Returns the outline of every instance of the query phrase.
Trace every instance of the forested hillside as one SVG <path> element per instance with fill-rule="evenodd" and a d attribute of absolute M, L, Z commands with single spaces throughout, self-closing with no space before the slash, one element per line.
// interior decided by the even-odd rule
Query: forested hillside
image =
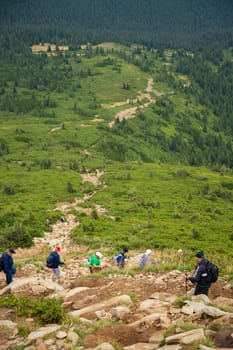
<path fill-rule="evenodd" d="M 4 0 L 1 3 L 0 22 L 3 27 L 7 26 L 9 32 L 13 32 L 18 39 L 30 42 L 62 41 L 75 44 L 89 41 L 93 43 L 101 41 L 134 42 L 156 47 L 160 46 L 165 47 L 189 47 L 195 44 L 210 42 L 232 43 L 233 17 L 233 5 L 231 0 L 166 0 L 162 1 L 156 0 L 120 0 L 116 1 L 108 0 L 51 0 L 47 1 L 35 0 L 16 0 L 12 1 Z"/>

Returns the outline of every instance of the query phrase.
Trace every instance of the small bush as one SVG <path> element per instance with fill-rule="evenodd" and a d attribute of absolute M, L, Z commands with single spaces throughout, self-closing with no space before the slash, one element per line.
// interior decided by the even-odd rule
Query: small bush
<path fill-rule="evenodd" d="M 191 300 L 191 298 L 189 296 L 185 295 L 183 296 L 182 296 L 178 298 L 174 301 L 173 306 L 178 307 L 176 308 L 180 308 L 186 303 L 183 303 L 187 300 Z"/>
<path fill-rule="evenodd" d="M 0 307 L 14 308 L 14 310 L 17 316 L 21 316 L 30 317 L 36 318 L 39 324 L 43 324 L 56 323 L 61 324 L 65 316 L 65 312 L 60 305 L 56 299 L 48 299 L 42 298 L 36 301 L 32 301 L 29 297 L 15 297 L 14 295 L 10 295 L 5 297 L 0 297 Z"/>

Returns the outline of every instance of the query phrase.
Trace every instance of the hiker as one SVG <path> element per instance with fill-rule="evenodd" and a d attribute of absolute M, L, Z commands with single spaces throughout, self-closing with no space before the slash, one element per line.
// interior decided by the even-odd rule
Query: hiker
<path fill-rule="evenodd" d="M 60 279 L 61 275 L 61 271 L 60 270 L 59 265 L 64 265 L 65 263 L 60 260 L 60 256 L 59 254 L 61 250 L 61 248 L 60 246 L 56 246 L 54 250 L 49 255 L 46 261 L 46 265 L 47 267 L 52 269 L 52 272 L 54 276 L 58 279 Z"/>
<path fill-rule="evenodd" d="M 91 255 L 87 260 L 87 266 L 89 267 L 90 273 L 92 273 L 97 272 L 101 270 L 101 262 L 102 254 L 100 252 L 96 252 L 96 253 Z"/>
<path fill-rule="evenodd" d="M 186 280 L 190 281 L 194 284 L 196 284 L 194 292 L 194 296 L 195 295 L 203 294 L 208 295 L 209 287 L 210 289 L 211 284 L 207 279 L 208 274 L 207 271 L 207 264 L 210 262 L 204 257 L 204 253 L 201 251 L 196 253 L 195 257 L 197 258 L 197 264 L 195 268 L 195 272 L 193 276 L 186 276 Z"/>
<path fill-rule="evenodd" d="M 150 261 L 150 256 L 152 252 L 150 249 L 147 249 L 146 251 L 141 257 L 139 261 L 138 267 L 139 266 L 142 270 L 143 268 L 148 266 Z"/>
<path fill-rule="evenodd" d="M 118 267 L 120 268 L 124 268 L 125 264 L 125 261 L 127 257 L 127 256 L 124 254 L 128 252 L 128 250 L 125 246 L 119 253 L 117 256 L 116 260 L 117 264 Z"/>
<path fill-rule="evenodd" d="M 65 220 L 64 216 L 62 216 L 61 215 L 60 220 L 63 224 L 65 221 Z"/>
<path fill-rule="evenodd" d="M 9 248 L 8 251 L 3 253 L 3 270 L 6 276 L 6 283 L 7 285 L 11 283 L 12 281 L 12 276 L 15 275 L 16 271 L 16 269 L 14 266 L 13 254 L 16 254 L 15 250 L 13 248 Z"/>

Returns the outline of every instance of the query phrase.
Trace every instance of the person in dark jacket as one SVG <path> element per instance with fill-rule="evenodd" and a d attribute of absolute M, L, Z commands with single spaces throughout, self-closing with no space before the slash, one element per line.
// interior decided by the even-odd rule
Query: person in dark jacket
<path fill-rule="evenodd" d="M 48 267 L 51 268 L 53 273 L 57 279 L 60 279 L 61 275 L 61 271 L 60 270 L 59 265 L 63 265 L 65 264 L 64 262 L 60 260 L 60 257 L 59 252 L 61 251 L 61 247 L 60 246 L 56 246 L 54 250 L 50 254 L 51 257 L 52 255 L 52 259 L 53 261 L 51 267 L 47 266 Z"/>
<path fill-rule="evenodd" d="M 16 268 L 14 266 L 14 261 L 12 256 L 16 253 L 14 249 L 12 248 L 11 248 L 7 250 L 9 251 L 3 253 L 3 270 L 6 276 L 6 283 L 7 285 L 11 283 L 13 278 L 12 277 L 14 276 L 16 272 Z"/>
<path fill-rule="evenodd" d="M 125 253 L 129 252 L 128 251 L 128 250 L 125 246 L 120 253 L 119 251 L 119 255 L 118 253 L 116 260 L 117 262 L 117 266 L 120 268 L 124 268 L 125 264 L 125 261 L 127 257 L 126 257 Z"/>
<path fill-rule="evenodd" d="M 207 264 L 210 262 L 204 257 L 204 253 L 201 251 L 196 253 L 195 257 L 197 258 L 197 264 L 195 270 L 195 272 L 193 276 L 187 276 L 187 280 L 191 281 L 191 282 L 197 286 L 195 286 L 194 295 L 196 295 L 203 294 L 208 295 L 209 287 L 210 289 L 211 284 L 208 280 L 208 275 Z"/>

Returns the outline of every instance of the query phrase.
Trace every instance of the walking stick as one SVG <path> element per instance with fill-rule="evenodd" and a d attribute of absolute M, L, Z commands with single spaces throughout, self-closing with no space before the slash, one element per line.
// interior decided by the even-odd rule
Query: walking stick
<path fill-rule="evenodd" d="M 184 270 L 185 276 L 185 289 L 186 295 L 188 290 L 187 277 L 187 270 Z"/>

